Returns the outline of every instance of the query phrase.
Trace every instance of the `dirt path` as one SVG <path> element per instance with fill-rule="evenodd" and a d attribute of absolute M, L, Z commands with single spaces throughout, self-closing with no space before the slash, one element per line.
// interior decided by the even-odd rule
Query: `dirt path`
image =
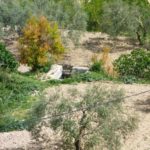
<path fill-rule="evenodd" d="M 150 93 L 146 93 L 141 95 L 140 95 L 126 99 L 124 104 L 124 108 L 126 109 L 131 113 L 135 113 L 139 119 L 139 124 L 137 129 L 127 137 L 125 142 L 123 145 L 122 150 L 150 150 Z M 29 145 L 31 141 L 31 136 L 29 132 L 25 131 L 19 131 L 15 132 L 5 133 L 0 133 L 0 150 L 4 150 L 8 149 L 10 150 L 19 148 L 24 149 L 26 149 L 27 145 Z M 109 82 L 108 83 L 104 82 L 105 83 L 101 83 L 102 85 L 114 88 L 121 88 L 125 90 L 126 91 L 126 95 L 130 95 L 148 90 L 150 90 L 150 85 L 140 85 L 134 84 L 130 85 L 124 84 L 116 84 Z M 80 89 L 84 89 L 88 84 L 88 86 L 94 83 L 90 83 L 84 84 L 81 83 L 77 85 L 63 85 L 58 88 L 60 88 L 65 91 L 70 88 L 74 87 Z M 46 90 L 48 94 L 52 92 L 54 88 L 49 88 Z M 58 86 L 56 89 L 57 90 Z"/>
<path fill-rule="evenodd" d="M 13 150 L 18 149 L 26 149 L 29 144 L 31 141 L 31 134 L 27 131 L 13 131 L 15 132 L 1 133 L 0 134 L 0 150 L 8 150 L 6 149 L 10 150 L 15 149 Z"/>

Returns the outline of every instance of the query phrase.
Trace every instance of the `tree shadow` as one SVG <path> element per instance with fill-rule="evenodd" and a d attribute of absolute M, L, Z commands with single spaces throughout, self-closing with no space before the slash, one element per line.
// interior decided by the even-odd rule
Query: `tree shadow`
<path fill-rule="evenodd" d="M 111 49 L 112 54 L 114 52 L 124 51 L 131 50 L 132 50 L 136 48 L 139 48 L 139 46 L 136 40 L 132 39 L 122 38 L 112 38 L 108 37 L 110 38 L 98 37 L 99 38 L 95 37 L 97 38 L 89 38 L 89 40 L 85 41 L 82 45 L 84 48 L 93 52 L 101 52 L 104 46 L 105 47 L 110 47 Z"/>
<path fill-rule="evenodd" d="M 137 110 L 141 111 L 145 113 L 150 113 L 150 98 L 149 96 L 146 100 L 141 102 L 140 100 L 140 102 L 136 102 L 135 105 L 137 106 Z"/>

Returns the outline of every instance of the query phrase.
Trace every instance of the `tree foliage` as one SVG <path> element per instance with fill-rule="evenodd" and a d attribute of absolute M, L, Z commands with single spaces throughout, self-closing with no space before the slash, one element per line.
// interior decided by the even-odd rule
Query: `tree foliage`
<path fill-rule="evenodd" d="M 129 5 L 126 1 L 120 0 L 114 0 L 110 2 L 104 4 L 103 9 L 102 20 L 101 25 L 102 31 L 108 33 L 113 36 L 122 35 L 127 35 L 132 37 L 136 37 L 139 42 L 139 44 L 143 45 L 147 37 L 150 33 L 149 26 L 150 22 L 149 21 L 149 16 L 150 12 L 149 8 L 150 8 L 148 4 L 147 5 L 142 3 L 141 4 L 144 4 L 141 6 L 140 4 L 138 6 L 137 3 L 132 3 Z M 145 7 L 144 8 L 142 7 L 144 5 Z"/>
<path fill-rule="evenodd" d="M 55 21 L 59 24 L 60 28 L 65 29 L 72 30 L 85 30 L 86 28 L 86 14 L 83 9 L 82 7 L 77 0 L 60 0 L 62 1 L 46 0 L 41 1 L 39 0 L 33 0 L 33 9 L 35 10 L 35 14 L 38 15 L 42 13 L 45 16 L 51 21 Z"/>
<path fill-rule="evenodd" d="M 32 6 L 33 12 L 36 16 L 39 16 L 39 14 L 42 14 L 47 17 L 49 21 L 56 21 L 58 24 L 60 29 L 62 29 L 62 35 L 63 39 L 68 38 L 68 37 L 76 43 L 78 40 L 81 34 L 81 32 L 86 30 L 87 24 L 87 16 L 85 12 L 82 7 L 78 1 L 79 0 L 57 0 L 59 1 L 51 0 L 42 0 L 44 1 L 38 0 L 33 0 Z M 64 30 L 68 33 L 67 36 L 64 36 L 63 32 Z"/>
<path fill-rule="evenodd" d="M 8 25 L 12 27 L 16 26 L 20 27 L 24 26 L 27 20 L 28 19 L 32 16 L 37 16 L 35 17 L 44 16 L 50 21 L 56 21 L 58 25 L 62 32 L 63 33 L 65 33 L 62 31 L 69 31 L 66 37 L 62 34 L 63 39 L 65 39 L 69 37 L 73 42 L 77 42 L 81 34 L 81 32 L 86 30 L 87 24 L 87 17 L 86 13 L 81 5 L 78 0 L 50 0 L 12 0 L 14 1 L 10 0 L 4 1 L 6 0 L 1 0 L 0 3 L 0 14 L 1 12 L 0 20 L 0 24 L 4 26 Z"/>
<path fill-rule="evenodd" d="M 88 19 L 88 24 L 87 29 L 90 30 L 98 31 L 99 29 L 100 24 L 101 22 L 102 8 L 104 1 L 105 0 L 92 0 L 90 1 L 86 1 L 83 3 L 85 10 L 87 13 L 89 18 Z"/>
<path fill-rule="evenodd" d="M 22 26 L 23 26 L 26 20 L 29 16 L 29 14 L 30 6 L 28 2 L 23 0 L 22 1 L 14 0 L 1 0 L 0 3 L 0 23 L 1 23 L 5 26 L 9 25 L 10 26 L 14 27 L 15 25 Z"/>
<path fill-rule="evenodd" d="M 123 113 L 121 105 L 123 99 L 123 95 L 122 91 L 118 90 L 109 90 L 99 85 L 86 88 L 88 89 L 81 94 L 77 89 L 68 89 L 67 95 L 61 92 L 51 95 L 47 103 L 46 107 L 41 113 L 45 112 L 47 115 L 54 116 L 50 118 L 50 125 L 56 132 L 60 133 L 61 138 L 62 136 L 63 143 L 60 148 L 72 150 L 74 149 L 77 150 L 84 150 L 82 149 L 88 150 L 96 148 L 101 149 L 106 148 L 110 150 L 118 150 L 121 145 L 120 141 L 122 136 L 126 134 L 133 129 L 134 121 L 133 117 L 128 117 Z"/>
<path fill-rule="evenodd" d="M 43 67 L 47 65 L 54 59 L 54 60 L 58 60 L 60 57 L 64 52 L 64 48 L 61 42 L 61 39 L 57 24 L 53 22 L 49 22 L 45 17 L 40 17 L 40 19 L 38 19 L 35 17 L 31 17 L 28 21 L 26 25 L 23 29 L 23 34 L 20 38 L 19 40 L 20 46 L 19 45 L 20 51 L 20 61 L 25 64 L 27 64 L 32 67 L 34 71 L 40 67 Z"/>

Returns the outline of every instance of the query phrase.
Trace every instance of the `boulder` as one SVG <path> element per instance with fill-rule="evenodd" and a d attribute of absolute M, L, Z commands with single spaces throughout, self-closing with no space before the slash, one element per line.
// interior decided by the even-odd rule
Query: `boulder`
<path fill-rule="evenodd" d="M 20 64 L 20 65 L 17 69 L 18 72 L 22 73 L 26 73 L 30 72 L 32 68 L 26 65 L 22 64 Z"/>
<path fill-rule="evenodd" d="M 89 69 L 88 67 L 80 67 L 76 66 L 72 68 L 72 74 L 81 73 L 86 73 L 90 70 Z"/>
<path fill-rule="evenodd" d="M 63 67 L 60 65 L 54 64 L 53 66 L 52 64 L 50 71 L 42 76 L 41 79 L 44 80 L 48 80 L 49 79 L 54 80 L 58 80 L 62 77 L 63 71 Z"/>

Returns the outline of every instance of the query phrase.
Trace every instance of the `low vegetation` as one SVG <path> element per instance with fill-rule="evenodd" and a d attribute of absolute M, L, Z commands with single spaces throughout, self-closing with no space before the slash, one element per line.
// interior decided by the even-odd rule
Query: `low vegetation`
<path fill-rule="evenodd" d="M 36 101 L 36 96 L 30 96 L 32 95 L 36 95 L 40 91 L 45 88 L 46 88 L 46 83 L 45 86 L 42 82 L 29 78 L 30 77 L 25 77 L 16 73 L 12 73 L 8 71 L 4 70 L 0 70 L 0 131 L 5 131 L 17 129 L 21 129 L 25 128 L 24 124 L 24 120 L 28 111 Z"/>
<path fill-rule="evenodd" d="M 131 52 L 131 54 L 127 54 L 121 55 L 116 61 L 115 59 L 114 65 L 116 70 L 122 78 L 125 77 L 141 79 L 150 80 L 150 52 L 143 49 L 136 49 Z"/>
<path fill-rule="evenodd" d="M 28 121 L 28 115 L 30 116 L 28 113 L 32 107 L 36 106 L 36 104 L 38 101 L 38 99 L 41 94 L 43 90 L 49 86 L 51 86 L 63 84 L 76 84 L 80 82 L 89 82 L 103 80 L 111 80 L 113 79 L 106 74 L 95 72 L 91 72 L 84 74 L 80 74 L 74 75 L 69 78 L 67 78 L 63 80 L 50 80 L 46 82 L 42 82 L 38 80 L 34 77 L 30 75 L 21 75 L 17 73 L 8 71 L 6 70 L 0 70 L 0 122 L 0 131 L 11 131 L 17 129 L 26 129 L 30 128 L 31 125 Z"/>
<path fill-rule="evenodd" d="M 71 77 L 61 80 L 50 80 L 46 82 L 41 82 L 36 79 L 34 74 L 25 75 L 21 75 L 17 73 L 5 69 L 0 71 L 0 99 L 1 99 L 0 103 L 1 111 L 0 115 L 1 119 L 0 124 L 0 131 L 6 131 L 10 130 L 19 129 L 29 128 L 30 124 L 27 120 L 28 112 L 36 103 L 37 101 L 38 94 L 36 95 L 37 92 L 42 93 L 40 92 L 46 88 L 46 87 L 54 85 L 67 84 L 75 84 L 81 82 L 89 82 L 103 80 L 107 80 L 118 81 L 122 80 L 126 83 L 141 82 L 145 83 L 149 83 L 149 56 L 149 52 L 145 50 L 136 50 L 129 54 L 128 54 L 121 56 L 114 63 L 115 68 L 119 75 L 119 80 L 117 77 L 115 78 L 110 75 L 104 71 L 101 63 L 100 62 L 96 62 L 92 65 L 91 70 L 90 72 L 83 74 L 76 74 L 71 76 Z M 140 70 L 137 69 L 140 67 Z M 35 95 L 36 96 L 31 96 L 31 95 Z"/>
<path fill-rule="evenodd" d="M 0 67 L 3 68 L 7 69 L 14 70 L 17 68 L 18 64 L 18 63 L 14 56 L 8 51 L 3 43 L 0 43 Z"/>

